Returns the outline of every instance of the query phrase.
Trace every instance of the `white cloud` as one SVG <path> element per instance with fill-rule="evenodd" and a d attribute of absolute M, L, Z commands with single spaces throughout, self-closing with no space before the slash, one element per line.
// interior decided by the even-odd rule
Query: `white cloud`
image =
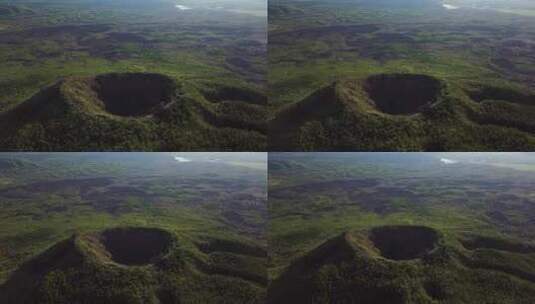
<path fill-rule="evenodd" d="M 189 10 L 192 8 L 182 5 L 176 5 L 176 9 L 177 8 L 180 10 Z"/>
<path fill-rule="evenodd" d="M 450 159 L 445 158 L 441 158 L 440 161 L 445 164 L 454 164 L 458 163 L 458 161 Z"/>
<path fill-rule="evenodd" d="M 191 162 L 191 160 L 183 157 L 175 156 L 174 159 L 179 162 L 183 163 L 184 162 Z"/>

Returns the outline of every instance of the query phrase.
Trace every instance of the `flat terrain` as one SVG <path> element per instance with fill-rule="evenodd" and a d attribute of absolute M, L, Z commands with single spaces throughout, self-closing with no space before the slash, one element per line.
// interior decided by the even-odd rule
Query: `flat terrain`
<path fill-rule="evenodd" d="M 117 153 L 64 153 L 24 154 L 0 154 L 0 214 L 0 303 L 47 303 L 198 303 L 219 303 L 227 297 L 235 299 L 235 303 L 263 303 L 266 284 L 266 243 L 265 228 L 267 217 L 266 194 L 266 154 L 229 155 L 224 153 L 163 154 Z"/>
<path fill-rule="evenodd" d="M 535 32 L 534 6 L 528 1 L 436 1 L 432 0 L 382 1 L 298 1 L 279 0 L 269 2 L 269 77 L 271 122 L 270 147 L 275 150 L 400 150 L 432 151 L 531 150 L 535 147 L 534 129 L 530 122 L 534 118 Z M 383 91 L 386 96 L 378 96 L 374 91 Z M 391 110 L 406 107 L 402 112 Z M 424 81 L 410 81 L 419 78 Z"/>
<path fill-rule="evenodd" d="M 259 121 L 258 116 L 264 117 L 265 105 L 266 43 L 266 1 L 187 1 L 179 2 L 171 0 L 127 1 L 57 0 L 51 1 L 1 0 L 0 5 L 0 69 L 4 72 L 0 78 L 0 115 L 3 122 L 2 150 L 167 150 L 262 150 L 265 146 L 265 126 L 252 126 L 248 121 Z M 79 89 L 69 83 L 70 79 L 104 77 L 111 73 L 149 73 L 162 75 L 176 82 L 176 105 L 166 107 L 172 122 L 151 112 L 141 117 L 126 117 L 112 113 L 99 113 L 87 108 L 77 112 L 80 102 L 67 93 Z M 127 94 L 113 96 L 128 109 L 132 86 L 154 93 L 154 88 L 134 83 L 114 88 Z M 96 144 L 83 140 L 83 134 L 71 126 L 76 121 L 89 137 L 111 134 L 107 141 Z M 57 95 L 48 92 L 59 83 L 64 89 Z M 91 104 L 105 102 L 98 92 Z M 165 142 L 163 132 L 174 135 L 171 142 Z M 252 92 L 259 96 L 253 101 L 245 95 Z M 35 99 L 42 99 L 42 104 L 36 104 Z M 58 136 L 61 143 L 52 142 Z M 137 130 L 134 135 L 128 132 L 133 129 Z"/>
<path fill-rule="evenodd" d="M 532 266 L 535 258 L 535 199 L 532 188 L 535 177 L 533 156 L 524 154 L 494 155 L 460 153 L 400 154 L 366 153 L 271 153 L 269 161 L 269 211 L 270 219 L 269 242 L 270 257 L 269 270 L 271 284 L 268 291 L 270 303 L 496 303 L 532 303 L 535 298 L 535 270 Z"/>

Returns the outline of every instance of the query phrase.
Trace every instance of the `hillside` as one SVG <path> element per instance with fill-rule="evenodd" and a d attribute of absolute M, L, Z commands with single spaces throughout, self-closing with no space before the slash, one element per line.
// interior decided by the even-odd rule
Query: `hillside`
<path fill-rule="evenodd" d="M 349 232 L 327 241 L 297 260 L 276 280 L 271 284 L 269 292 L 269 303 L 318 303 L 322 302 L 335 303 L 491 303 L 498 299 L 502 303 L 531 303 L 535 297 L 535 269 L 525 266 L 533 263 L 535 256 L 535 247 L 489 238 L 483 242 L 463 241 L 462 246 L 447 244 L 436 230 L 418 226 L 380 226 L 367 231 Z"/>
<path fill-rule="evenodd" d="M 373 150 L 386 151 L 446 151 L 451 150 L 476 151 L 522 151 L 531 150 L 535 143 L 532 137 L 534 130 L 531 118 L 535 103 L 535 94 L 513 88 L 474 84 L 464 87 L 423 74 L 375 74 L 362 79 L 352 79 L 340 80 L 318 90 L 302 100 L 281 109 L 269 123 L 270 128 L 269 147 L 276 151 L 292 150 L 343 151 L 369 151 Z"/>
<path fill-rule="evenodd" d="M 260 151 L 266 150 L 266 45 L 265 0 L 244 1 L 232 0 L 220 5 L 208 0 L 178 3 L 166 0 L 139 1 L 109 0 L 53 0 L 41 1 L 0 1 L 0 70 L 4 71 L 0 81 L 0 150 L 7 151 Z"/>
<path fill-rule="evenodd" d="M 269 42 L 270 89 L 269 120 L 273 135 L 268 139 L 270 149 L 278 151 L 532 151 L 535 146 L 535 135 L 532 123 L 535 113 L 535 60 L 532 55 L 535 44 L 532 33 L 535 25 L 532 5 L 524 1 L 437 1 L 431 0 L 385 1 L 297 1 L 277 0 L 270 3 Z M 334 88 L 337 93 L 330 96 L 320 95 L 327 88 Z M 333 110 L 333 103 L 345 104 L 344 110 Z M 322 112 L 321 116 L 308 114 Z M 284 127 L 285 135 L 279 135 Z"/>
<path fill-rule="evenodd" d="M 265 277 L 257 272 L 261 269 L 262 259 L 265 255 L 263 249 L 232 241 L 209 240 L 204 243 L 194 244 L 186 238 L 179 238 L 172 233 L 163 230 L 148 228 L 127 227 L 105 230 L 101 232 L 73 236 L 56 244 L 41 254 L 22 265 L 0 289 L 0 303 L 185 303 L 192 303 L 200 301 L 207 303 L 219 303 L 231 297 L 235 303 L 262 303 L 264 293 Z"/>
<path fill-rule="evenodd" d="M 265 146 L 265 126 L 262 122 L 263 111 L 266 101 L 263 95 L 253 90 L 222 86 L 214 86 L 210 89 L 197 89 L 191 85 L 160 74 L 138 73 L 124 73 L 120 74 L 104 74 L 93 77 L 69 77 L 43 90 L 11 110 L 1 114 L 0 131 L 1 136 L 0 145 L 8 150 L 53 151 L 62 150 L 68 151 L 84 150 L 179 150 L 183 151 L 204 149 L 209 150 L 258 150 Z"/>
<path fill-rule="evenodd" d="M 527 153 L 271 153 L 269 161 L 269 210 L 270 218 L 268 303 L 429 303 L 532 303 L 535 299 L 535 232 L 534 203 L 531 188 L 535 175 L 533 154 Z"/>
<path fill-rule="evenodd" d="M 234 303 L 264 303 L 266 294 L 267 282 L 266 266 L 267 250 L 265 229 L 267 216 L 265 155 L 258 153 L 205 153 L 5 153 L 0 156 L 0 191 L 2 220 L 0 224 L 0 303 L 162 303 L 166 304 L 189 303 L 223 303 L 231 298 Z"/>

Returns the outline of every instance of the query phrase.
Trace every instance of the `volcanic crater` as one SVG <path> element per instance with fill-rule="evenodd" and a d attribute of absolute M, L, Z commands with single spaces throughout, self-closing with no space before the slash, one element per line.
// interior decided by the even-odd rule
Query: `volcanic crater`
<path fill-rule="evenodd" d="M 393 260 L 410 260 L 420 258 L 427 254 L 435 248 L 439 239 L 439 235 L 434 229 L 423 226 L 384 226 L 374 228 L 370 231 L 369 238 L 380 252 L 383 257 Z"/>
<path fill-rule="evenodd" d="M 522 92 L 514 89 L 501 87 L 484 86 L 475 89 L 467 90 L 466 92 L 472 100 L 481 103 L 487 101 L 494 101 L 498 100 L 505 101 L 512 103 L 527 105 L 535 105 L 535 94 Z"/>
<path fill-rule="evenodd" d="M 156 110 L 163 107 L 173 101 L 176 86 L 173 80 L 166 76 L 158 74 L 140 73 L 116 73 L 95 76 L 93 89 L 102 103 L 106 111 L 112 114 L 120 116 L 144 116 L 152 114 Z"/>
<path fill-rule="evenodd" d="M 154 228 L 112 228 L 104 231 L 100 233 L 99 238 L 106 251 L 110 253 L 112 259 L 115 263 L 131 266 L 137 266 L 151 264 L 158 258 L 166 254 L 171 246 L 172 242 L 172 238 L 171 234 L 163 230 Z"/>
<path fill-rule="evenodd" d="M 439 80 L 431 76 L 415 74 L 379 74 L 368 77 L 364 82 L 364 89 L 377 109 L 385 113 L 393 115 L 408 115 L 422 112 L 422 110 L 436 102 L 441 92 L 442 86 Z"/>
<path fill-rule="evenodd" d="M 523 254 L 528 254 L 535 253 L 535 246 L 531 244 L 527 244 L 511 240 L 490 237 L 480 236 L 471 236 L 471 237 L 459 239 L 464 248 L 469 250 L 488 249 L 503 251 L 512 252 Z"/>

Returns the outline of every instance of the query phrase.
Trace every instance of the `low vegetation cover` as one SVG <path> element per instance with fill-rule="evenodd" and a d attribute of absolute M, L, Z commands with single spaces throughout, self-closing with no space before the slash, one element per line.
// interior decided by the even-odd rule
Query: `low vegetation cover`
<path fill-rule="evenodd" d="M 4 72 L 0 79 L 0 146 L 2 150 L 60 151 L 117 150 L 175 151 L 204 150 L 225 151 L 266 150 L 266 111 L 267 101 L 265 89 L 266 16 L 261 14 L 263 1 L 250 1 L 246 3 L 236 0 L 221 4 L 211 1 L 185 1 L 182 5 L 173 0 L 125 1 L 55 0 L 51 1 L 1 0 L 0 5 L 0 69 Z"/>
<path fill-rule="evenodd" d="M 270 91 L 269 144 L 270 150 L 373 151 L 518 151 L 534 150 L 535 135 L 532 123 L 535 106 L 535 62 L 532 56 L 535 44 L 531 33 L 535 26 L 532 4 L 527 1 L 455 1 L 423 0 L 294 1 L 278 0 L 269 3 L 269 85 Z"/>
<path fill-rule="evenodd" d="M 105 74 L 94 77 L 71 77 L 43 90 L 18 106 L 1 114 L 0 121 L 2 139 L 0 145 L 11 149 L 32 151 L 45 150 L 57 151 L 96 150 L 146 150 L 183 151 L 204 149 L 209 150 L 255 150 L 265 146 L 266 125 L 263 121 L 266 100 L 263 95 L 250 90 L 232 87 L 214 88 L 199 91 L 178 83 L 173 79 L 159 74 L 137 73 L 125 73 L 123 74 Z"/>
<path fill-rule="evenodd" d="M 520 154 L 500 155 L 455 153 L 395 154 L 371 153 L 271 153 L 269 163 L 269 210 L 270 214 L 268 303 L 462 303 L 532 303 L 535 299 L 535 238 L 534 203 L 531 188 L 535 176 L 533 156 Z"/>
<path fill-rule="evenodd" d="M 0 155 L 0 190 L 2 219 L 0 228 L 0 303 L 198 303 L 224 303 L 230 299 L 235 303 L 265 303 L 267 281 L 266 268 L 267 249 L 264 229 L 267 217 L 265 159 L 260 155 L 230 155 L 223 153 L 198 153 L 176 156 L 170 153 L 155 154 L 121 153 L 78 153 L 26 154 L 17 153 Z"/>

